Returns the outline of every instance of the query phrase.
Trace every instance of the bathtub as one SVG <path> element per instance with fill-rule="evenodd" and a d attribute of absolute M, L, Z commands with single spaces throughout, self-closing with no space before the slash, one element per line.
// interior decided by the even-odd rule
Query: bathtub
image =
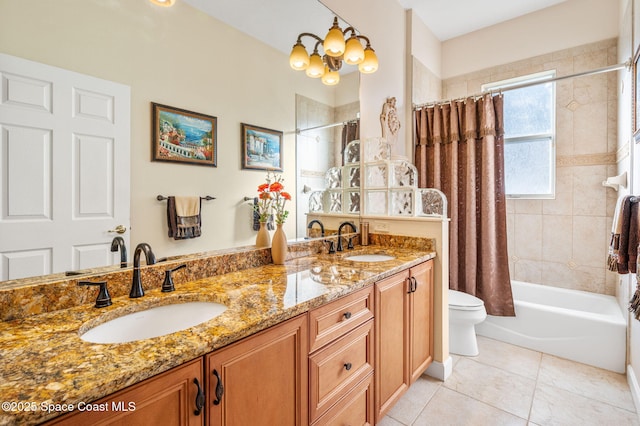
<path fill-rule="evenodd" d="M 476 325 L 476 334 L 516 345 L 624 374 L 626 363 L 626 323 L 619 305 L 614 297 L 581 291 L 565 289 L 516 281 L 512 281 L 516 317 L 501 317 L 489 315 L 483 323 Z"/>

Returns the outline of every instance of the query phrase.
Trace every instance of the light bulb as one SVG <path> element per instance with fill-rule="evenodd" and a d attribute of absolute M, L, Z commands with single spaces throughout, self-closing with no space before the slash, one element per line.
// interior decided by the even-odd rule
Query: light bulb
<path fill-rule="evenodd" d="M 326 36 L 323 43 L 323 48 L 326 54 L 333 57 L 339 57 L 344 53 L 345 49 L 345 42 L 344 37 L 342 31 L 338 25 L 337 18 L 334 18 L 334 22 L 332 26 Z"/>
<path fill-rule="evenodd" d="M 320 56 L 316 50 L 310 57 L 309 65 L 306 69 L 306 76 L 313 78 L 319 78 L 323 76 L 325 72 L 325 66 Z"/>
<path fill-rule="evenodd" d="M 365 54 L 364 49 L 358 38 L 354 35 L 348 39 L 346 43 L 344 55 L 344 60 L 347 64 L 351 65 L 355 65 L 359 64 L 364 60 Z"/>
<path fill-rule="evenodd" d="M 378 69 L 378 61 L 377 56 L 374 51 L 370 46 L 366 47 L 364 52 L 365 54 L 363 62 L 360 63 L 358 67 L 360 72 L 364 74 L 368 74 L 373 73 Z"/>
<path fill-rule="evenodd" d="M 338 72 L 339 71 L 332 71 L 327 67 L 326 66 L 322 80 L 323 84 L 330 86 L 332 86 L 338 84 L 340 80 L 340 76 Z"/>
<path fill-rule="evenodd" d="M 150 2 L 156 5 L 164 7 L 170 7 L 174 5 L 175 4 L 175 0 L 150 0 Z"/>
<path fill-rule="evenodd" d="M 309 66 L 310 60 L 309 56 L 306 50 L 303 45 L 298 41 L 294 46 L 291 52 L 290 57 L 290 66 L 295 70 L 305 70 Z"/>

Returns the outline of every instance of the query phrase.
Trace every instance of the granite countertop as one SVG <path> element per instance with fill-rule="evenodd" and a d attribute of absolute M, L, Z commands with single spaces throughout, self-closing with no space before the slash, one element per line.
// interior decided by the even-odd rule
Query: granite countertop
<path fill-rule="evenodd" d="M 385 277 L 434 257 L 436 253 L 405 248 L 370 246 L 341 254 L 324 254 L 293 259 L 282 265 L 267 265 L 183 283 L 175 277 L 176 292 L 163 293 L 158 289 L 147 290 L 143 298 L 116 297 L 110 307 L 98 309 L 89 304 L 0 323 L 0 402 L 16 403 L 13 407 L 4 405 L 0 413 L 0 425 L 23 425 L 36 424 L 65 413 L 63 406 L 53 406 L 51 411 L 44 410 L 51 404 L 75 404 L 93 401 L 184 363 L 366 286 Z M 212 301 L 224 304 L 229 308 L 218 317 L 186 330 L 155 338 L 120 344 L 98 344 L 85 342 L 79 338 L 81 333 L 99 324 L 122 315 L 151 307 L 183 301 Z M 396 259 L 370 263 L 349 261 L 343 258 L 355 254 L 381 252 L 392 255 Z M 36 411 L 25 411 L 32 406 Z"/>

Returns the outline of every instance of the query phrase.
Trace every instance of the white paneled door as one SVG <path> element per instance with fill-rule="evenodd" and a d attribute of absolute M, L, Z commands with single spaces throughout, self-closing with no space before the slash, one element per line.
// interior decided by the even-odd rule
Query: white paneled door
<path fill-rule="evenodd" d="M 110 252 L 111 241 L 118 233 L 110 232 L 120 225 L 127 231 L 121 235 L 128 247 L 130 175 L 130 88 L 124 85 L 7 55 L 0 55 L 0 281 L 115 264 L 119 262 L 119 254 Z"/>

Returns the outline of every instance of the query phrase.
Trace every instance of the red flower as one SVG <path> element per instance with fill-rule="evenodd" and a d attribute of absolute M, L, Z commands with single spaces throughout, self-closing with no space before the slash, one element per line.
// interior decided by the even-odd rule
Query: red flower
<path fill-rule="evenodd" d="M 269 184 L 268 183 L 264 183 L 258 186 L 258 191 L 259 193 L 263 193 L 269 188 Z"/>
<path fill-rule="evenodd" d="M 288 201 L 292 200 L 291 199 L 291 195 L 287 192 L 284 192 L 284 190 L 281 194 L 284 199 Z"/>
<path fill-rule="evenodd" d="M 284 187 L 278 180 L 270 185 L 269 190 L 272 192 L 280 192 Z"/>

